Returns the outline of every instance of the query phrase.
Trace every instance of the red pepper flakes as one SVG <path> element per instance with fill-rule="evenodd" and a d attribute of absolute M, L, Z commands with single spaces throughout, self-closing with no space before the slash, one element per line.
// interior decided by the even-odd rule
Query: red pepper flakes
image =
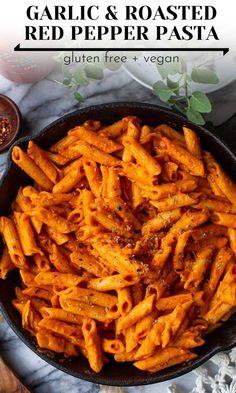
<path fill-rule="evenodd" d="M 4 142 L 8 134 L 9 135 L 13 129 L 12 126 L 7 118 L 0 117 L 0 144 L 1 146 Z"/>

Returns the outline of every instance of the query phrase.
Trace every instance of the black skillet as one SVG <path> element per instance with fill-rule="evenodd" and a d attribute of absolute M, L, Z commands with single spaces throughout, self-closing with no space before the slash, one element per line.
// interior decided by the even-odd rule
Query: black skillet
<path fill-rule="evenodd" d="M 98 375 L 90 370 L 87 360 L 82 357 L 71 360 L 65 360 L 59 356 L 52 358 L 37 350 L 35 343 L 31 336 L 22 329 L 19 314 L 12 305 L 11 301 L 14 297 L 14 289 L 18 282 L 19 278 L 17 273 L 13 271 L 6 280 L 0 280 L 0 300 L 1 310 L 6 320 L 14 331 L 24 343 L 43 359 L 50 364 L 67 373 L 79 378 L 92 382 L 106 385 L 123 386 L 142 385 L 160 382 L 181 376 L 199 366 L 218 352 L 232 348 L 236 345 L 236 315 L 234 315 L 222 326 L 208 335 L 205 344 L 196 350 L 198 357 L 185 364 L 181 364 L 153 374 L 141 371 L 127 363 L 115 363 L 111 360 Z M 97 119 L 106 124 L 110 124 L 124 116 L 133 115 L 140 117 L 145 124 L 154 125 L 165 123 L 180 131 L 183 125 L 188 126 L 197 132 L 200 137 L 203 148 L 209 150 L 222 165 L 229 175 L 236 181 L 236 159 L 233 152 L 236 152 L 236 143 L 234 131 L 235 118 L 231 118 L 223 128 L 210 131 L 206 128 L 194 125 L 181 116 L 160 107 L 148 104 L 122 102 L 118 103 L 104 104 L 79 110 L 62 117 L 45 128 L 38 136 L 34 137 L 35 142 L 41 147 L 46 149 L 65 135 L 68 130 L 88 119 Z M 9 213 L 11 203 L 15 197 L 19 186 L 30 183 L 29 179 L 11 160 L 9 155 L 5 175 L 0 184 L 0 215 L 5 215 Z M 30 137 L 19 139 L 16 144 L 26 150 L 27 142 Z M 227 138 L 228 144 L 223 141 Z"/>

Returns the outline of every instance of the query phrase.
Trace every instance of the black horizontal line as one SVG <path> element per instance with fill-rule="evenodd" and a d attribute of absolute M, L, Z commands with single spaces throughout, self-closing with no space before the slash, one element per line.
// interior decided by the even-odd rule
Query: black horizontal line
<path fill-rule="evenodd" d="M 200 51 L 209 52 L 223 52 L 223 56 L 224 55 L 229 52 L 229 48 L 174 48 L 159 48 L 155 47 L 145 48 L 133 48 L 135 47 L 129 48 L 93 48 L 95 47 L 89 48 L 65 48 L 61 47 L 55 48 L 47 48 L 21 47 L 19 43 L 18 45 L 14 47 L 14 51 L 38 51 L 36 52 L 45 51 L 67 51 L 92 52 L 97 51 L 95 52 L 102 51 L 113 51 L 111 52 L 117 51 L 121 52 L 122 51 L 160 51 L 158 52 L 167 51 L 180 51 L 189 52 L 193 51 L 195 52 Z"/>

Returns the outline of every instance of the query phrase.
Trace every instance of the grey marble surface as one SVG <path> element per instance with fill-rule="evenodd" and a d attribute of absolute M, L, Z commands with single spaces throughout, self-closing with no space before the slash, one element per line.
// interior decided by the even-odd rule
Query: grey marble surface
<path fill-rule="evenodd" d="M 157 104 L 161 104 L 151 91 L 141 86 L 136 82 L 122 69 L 115 73 L 108 73 L 104 81 L 92 83 L 81 92 L 86 96 L 86 100 L 82 105 L 75 102 L 70 91 L 63 86 L 55 83 L 54 79 L 59 78 L 59 75 L 52 74 L 42 81 L 32 84 L 18 85 L 8 81 L 0 76 L 0 93 L 8 95 L 18 104 L 24 119 L 24 125 L 21 136 L 35 133 L 54 120 L 63 115 L 83 106 L 116 101 L 139 101 Z M 8 361 L 11 366 L 22 378 L 25 383 L 36 393 L 62 393 L 70 391 L 70 393 L 92 393 L 105 391 L 101 387 L 72 377 L 51 367 L 28 349 L 17 337 L 3 319 L 0 323 L 0 354 Z M 210 117 L 217 124 L 222 123 L 234 113 L 236 108 L 236 81 L 219 92 L 212 94 L 214 102 L 214 110 Z M 168 388 L 172 383 L 176 384 L 180 392 L 189 393 L 195 384 L 196 377 L 193 372 L 174 380 L 146 387 L 126 388 L 123 392 L 153 392 L 162 393 L 173 390 Z M 6 158 L 6 153 L 0 155 L 0 172 L 3 172 Z M 116 387 L 108 391 L 116 393 Z"/>

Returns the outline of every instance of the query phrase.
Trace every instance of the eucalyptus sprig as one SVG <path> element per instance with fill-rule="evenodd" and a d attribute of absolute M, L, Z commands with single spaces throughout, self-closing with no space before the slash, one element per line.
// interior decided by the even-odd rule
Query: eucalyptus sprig
<path fill-rule="evenodd" d="M 67 87 L 68 89 L 72 89 L 74 97 L 78 102 L 83 102 L 85 99 L 83 95 L 79 92 L 79 88 L 86 86 L 90 83 L 91 80 L 102 80 L 104 77 L 104 73 L 103 68 L 96 65 L 90 65 L 88 64 L 84 66 L 79 65 L 72 70 L 67 66 L 63 66 L 62 70 L 63 72 L 63 81 L 59 83 L 61 83 Z"/>
<path fill-rule="evenodd" d="M 175 109 L 185 115 L 192 122 L 199 125 L 204 125 L 205 121 L 204 114 L 212 112 L 212 104 L 210 98 L 204 93 L 200 91 L 193 91 L 191 87 L 191 82 L 202 84 L 218 84 L 219 79 L 215 72 L 209 69 L 205 68 L 196 67 L 192 69 L 191 74 L 188 72 L 187 67 L 184 61 L 180 61 L 182 62 L 165 64 L 161 66 L 157 65 L 158 70 L 161 75 L 163 80 L 157 81 L 153 86 L 153 92 L 164 102 L 174 109 Z"/>
<path fill-rule="evenodd" d="M 93 81 L 99 81 L 104 79 L 104 71 L 107 69 L 111 71 L 116 71 L 122 66 L 122 62 L 115 62 L 105 63 L 105 59 L 103 54 L 100 60 L 100 64 L 83 63 L 79 63 L 75 65 L 69 66 L 64 64 L 64 60 L 65 52 L 60 52 L 54 59 L 61 64 L 63 77 L 62 81 L 56 80 L 54 81 L 65 86 L 69 89 L 72 90 L 74 98 L 79 102 L 84 102 L 85 98 L 80 92 L 81 87 L 87 86 Z"/>

